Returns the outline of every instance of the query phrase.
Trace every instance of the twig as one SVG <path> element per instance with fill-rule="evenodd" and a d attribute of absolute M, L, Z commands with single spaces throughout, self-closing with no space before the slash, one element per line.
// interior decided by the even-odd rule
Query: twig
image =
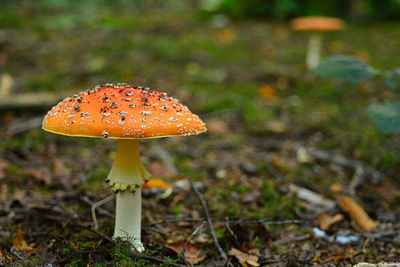
<path fill-rule="evenodd" d="M 16 249 L 12 248 L 11 247 L 10 251 L 12 254 L 20 260 L 27 263 L 29 262 L 27 258 L 26 258 L 17 251 Z"/>
<path fill-rule="evenodd" d="M 108 236 L 95 229 L 93 229 L 89 227 L 88 229 L 90 229 L 88 230 L 98 235 L 104 239 L 111 243 L 115 243 L 115 240 L 114 240 Z"/>
<path fill-rule="evenodd" d="M 36 92 L 32 93 L 25 93 L 9 95 L 0 99 L 0 110 L 26 110 L 30 108 L 37 109 L 46 109 L 61 99 L 74 93 L 69 92 L 65 92 L 62 94 L 57 94 L 45 92 Z"/>
<path fill-rule="evenodd" d="M 204 212 L 207 219 L 207 221 L 210 231 L 212 237 L 214 241 L 216 247 L 221 257 L 225 260 L 227 260 L 228 259 L 225 253 L 222 249 L 216 236 L 213 226 L 212 221 L 210 217 L 206 202 L 205 201 L 200 194 L 198 190 L 195 186 L 190 176 L 188 180 L 190 184 L 192 189 L 201 203 Z"/>
<path fill-rule="evenodd" d="M 302 200 L 304 200 L 314 205 L 315 206 L 331 209 L 335 206 L 335 202 L 331 200 L 324 198 L 315 192 L 310 190 L 306 188 L 300 187 L 293 184 L 289 184 L 289 190 L 296 193 L 298 198 Z"/>
<path fill-rule="evenodd" d="M 102 205 L 114 199 L 116 195 L 112 194 L 101 200 L 96 202 L 91 205 L 91 209 L 92 217 L 94 224 L 95 229 L 98 229 L 98 224 L 96 216 L 96 208 L 98 208 Z"/>
<path fill-rule="evenodd" d="M 300 146 L 297 147 L 297 151 L 305 152 L 308 156 L 318 160 L 329 162 L 348 168 L 352 169 L 355 173 L 353 179 L 354 181 L 351 182 L 350 191 L 353 194 L 355 190 L 363 181 L 369 180 L 373 183 L 378 183 L 383 179 L 384 175 L 379 171 L 370 166 L 366 166 L 359 161 L 349 160 L 341 156 L 336 154 L 318 150 L 316 150 Z"/>
<path fill-rule="evenodd" d="M 230 226 L 229 220 L 230 219 L 226 218 L 225 223 L 226 227 L 229 232 L 234 238 L 236 240 L 238 239 L 237 235 L 234 233 Z"/>
<path fill-rule="evenodd" d="M 261 219 L 257 220 L 239 219 L 232 219 L 212 218 L 210 219 L 214 222 L 227 222 L 230 224 L 243 224 L 247 225 L 252 224 L 278 225 L 295 224 L 301 224 L 306 222 L 303 220 L 296 220 L 298 219 L 290 220 L 274 221 L 270 219 L 266 218 Z M 205 222 L 208 220 L 205 218 L 187 218 L 183 217 L 185 218 L 167 218 L 159 220 L 156 222 L 147 224 L 147 226 L 153 226 L 159 224 L 169 223 L 188 222 Z"/>
<path fill-rule="evenodd" d="M 151 261 L 164 264 L 168 264 L 169 266 L 180 267 L 186 267 L 185 265 L 173 263 L 168 260 L 151 256 L 140 254 L 138 254 L 132 251 L 130 251 L 130 255 L 135 258 L 140 259 L 150 260 Z M 98 235 L 104 239 L 114 244 L 116 243 L 116 241 L 104 234 L 94 229 L 90 228 L 89 229 L 90 231 Z"/>
<path fill-rule="evenodd" d="M 136 258 L 149 260 L 155 262 L 164 264 L 168 264 L 169 266 L 180 267 L 186 267 L 185 265 L 173 263 L 168 260 L 163 259 L 151 256 L 144 255 L 138 254 L 132 251 L 131 250 L 130 255 Z"/>
<path fill-rule="evenodd" d="M 392 236 L 397 235 L 400 233 L 400 230 L 396 230 L 388 232 L 384 232 L 368 234 L 366 236 L 371 239 L 380 239 Z"/>
<path fill-rule="evenodd" d="M 11 136 L 22 133 L 34 128 L 38 128 L 41 126 L 42 122 L 44 116 L 39 116 L 27 120 L 16 122 L 18 123 L 13 123 L 9 125 L 8 126 L 7 134 L 10 136 Z"/>
<path fill-rule="evenodd" d="M 101 214 L 111 218 L 115 218 L 115 215 L 100 207 L 96 207 L 97 210 L 99 214 Z M 80 199 L 84 202 L 92 207 L 95 203 L 90 200 L 88 196 L 82 196 Z M 105 198 L 107 199 L 109 197 L 111 198 L 111 195 Z M 112 199 L 114 198 L 113 196 Z"/>
<path fill-rule="evenodd" d="M 205 222 L 205 221 L 203 222 L 197 227 L 196 228 L 192 233 L 187 239 L 184 244 L 182 248 L 185 249 L 186 246 L 188 242 L 192 239 L 194 235 L 196 235 L 199 230 L 204 226 Z"/>
<path fill-rule="evenodd" d="M 161 145 L 157 144 L 155 145 L 153 145 L 151 149 L 154 155 L 155 156 L 163 162 L 163 163 L 167 165 L 171 172 L 172 176 L 174 176 L 179 173 L 176 167 L 173 163 L 172 158 L 168 151 L 165 150 Z"/>
<path fill-rule="evenodd" d="M 33 168 L 37 167 L 32 164 L 33 163 L 28 163 L 28 162 L 22 159 L 12 152 L 8 150 L 4 150 L 0 151 L 3 157 L 11 161 L 17 165 L 22 168 L 29 168 L 29 167 Z"/>
<path fill-rule="evenodd" d="M 109 252 L 112 250 L 108 249 L 104 249 L 86 250 L 81 250 L 76 248 L 67 241 L 57 237 L 51 237 L 56 240 L 58 240 L 57 241 L 65 244 L 73 251 L 78 254 L 85 254 L 100 253 Z"/>

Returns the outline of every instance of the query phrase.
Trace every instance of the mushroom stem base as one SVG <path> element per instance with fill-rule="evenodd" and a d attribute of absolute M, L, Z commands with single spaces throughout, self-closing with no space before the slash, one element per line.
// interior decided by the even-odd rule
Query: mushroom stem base
<path fill-rule="evenodd" d="M 320 53 L 322 42 L 322 37 L 320 33 L 312 33 L 309 40 L 307 51 L 306 65 L 309 70 L 313 69 L 318 66 L 320 58 Z"/>
<path fill-rule="evenodd" d="M 141 242 L 141 189 L 139 188 L 133 193 L 128 191 L 122 192 L 117 193 L 116 202 L 116 218 L 115 225 L 114 234 L 113 238 L 121 238 L 128 241 L 132 244 L 133 248 L 139 252 L 143 252 L 145 250 L 143 245 Z"/>
<path fill-rule="evenodd" d="M 140 160 L 139 151 L 139 141 L 134 139 L 128 140 L 119 139 L 117 142 L 117 151 L 115 159 L 107 180 L 113 190 L 117 193 L 116 198 L 116 212 L 114 238 L 121 238 L 129 241 L 138 252 L 144 251 L 144 247 L 140 241 L 141 239 L 141 187 L 145 181 L 149 176 L 148 172 L 145 170 Z"/>

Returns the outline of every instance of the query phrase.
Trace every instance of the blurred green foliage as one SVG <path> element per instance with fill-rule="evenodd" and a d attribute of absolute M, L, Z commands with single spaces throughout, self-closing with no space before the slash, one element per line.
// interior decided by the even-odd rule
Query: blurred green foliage
<path fill-rule="evenodd" d="M 101 0 L 83 0 L 79 1 L 65 0 L 39 0 L 26 9 L 26 5 L 24 3 L 25 12 L 37 12 L 43 14 L 57 10 L 58 17 L 56 21 L 51 21 L 51 24 L 59 27 L 70 28 L 79 24 L 88 25 L 88 21 L 97 15 L 94 13 L 100 9 L 107 9 L 111 8 L 118 12 L 131 14 L 165 7 L 170 8 L 195 7 L 199 7 L 203 10 L 213 13 L 221 13 L 236 18 L 246 18 L 289 19 L 294 17 L 315 15 L 334 16 L 346 18 L 360 18 L 368 20 L 400 20 L 400 1 L 396 0 L 326 0 L 322 1 L 316 0 L 210 0 L 193 0 L 189 1 L 175 0 L 117 0 L 113 1 Z M 10 14 L 0 17 L 1 25 L 10 24 L 14 26 L 23 26 L 22 21 L 17 19 Z M 23 1 L 2 0 L 2 8 L 18 8 Z M 113 19 L 111 17 L 103 23 L 116 27 L 121 27 L 120 23 L 124 23 L 119 19 Z M 79 8 L 80 12 L 75 14 L 66 14 L 67 10 Z"/>
<path fill-rule="evenodd" d="M 262 18 L 269 18 L 288 19 L 294 17 L 316 15 L 331 16 L 335 16 L 347 18 L 360 18 L 372 20 L 388 20 L 386 19 L 397 20 L 400 18 L 400 1 L 396 0 L 387 0 L 383 1 L 377 0 L 326 0 L 322 1 L 316 0 L 272 0 L 268 1 L 262 0 L 201 0 L 202 6 L 206 11 L 217 13 L 223 13 L 232 17 L 249 18 L 259 17 Z"/>
<path fill-rule="evenodd" d="M 330 77 L 342 79 L 352 84 L 359 84 L 363 82 L 369 82 L 375 77 L 385 82 L 388 88 L 394 90 L 398 89 L 398 82 L 400 77 L 398 68 L 388 71 L 379 70 L 353 57 L 342 55 L 334 55 L 323 59 L 320 63 L 314 70 L 315 73 L 323 77 Z M 387 134 L 396 134 L 400 133 L 400 102 L 387 101 L 383 103 L 371 104 L 366 110 L 367 115 L 373 120 L 382 133 Z"/>
<path fill-rule="evenodd" d="M 324 77 L 328 77 L 339 78 L 344 80 L 352 84 L 358 84 L 362 81 L 369 81 L 378 74 L 378 70 L 372 67 L 360 60 L 356 58 L 348 56 L 342 55 L 333 55 L 335 56 L 330 56 L 321 61 L 318 66 L 314 71 L 318 75 Z"/>

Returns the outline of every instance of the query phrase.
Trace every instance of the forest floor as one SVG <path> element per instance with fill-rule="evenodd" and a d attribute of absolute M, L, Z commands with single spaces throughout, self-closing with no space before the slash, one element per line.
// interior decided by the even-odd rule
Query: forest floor
<path fill-rule="evenodd" d="M 304 63 L 307 34 L 293 33 L 286 23 L 259 21 L 228 21 L 222 16 L 207 16 L 196 10 L 144 9 L 139 12 L 121 7 L 77 4 L 44 6 L 46 1 L 23 1 L 19 5 L 9 4 L 0 10 L 0 211 L 0 265 L 44 266 L 101 266 L 186 265 L 221 266 L 226 263 L 210 233 L 202 205 L 189 183 L 191 177 L 208 207 L 219 244 L 232 266 L 347 266 L 361 262 L 400 262 L 400 136 L 383 136 L 364 112 L 369 104 L 398 97 L 379 82 L 354 86 L 341 82 L 317 77 L 305 69 Z M 144 190 L 142 228 L 143 241 L 147 250 L 141 255 L 130 253 L 124 241 L 111 241 L 114 221 L 114 200 L 98 209 L 99 230 L 94 230 L 90 209 L 92 203 L 113 194 L 104 182 L 115 155 L 115 141 L 61 136 L 40 130 L 41 120 L 49 108 L 65 96 L 106 82 L 123 82 L 155 88 L 177 98 L 207 123 L 208 132 L 199 136 L 156 139 L 141 142 L 141 160 L 152 175 L 169 183 L 172 193 L 165 196 L 162 189 Z M 390 69 L 398 66 L 398 48 L 400 44 L 400 28 L 398 24 L 353 24 L 343 32 L 326 34 L 323 55 L 341 53 L 356 56 L 379 68 Z"/>

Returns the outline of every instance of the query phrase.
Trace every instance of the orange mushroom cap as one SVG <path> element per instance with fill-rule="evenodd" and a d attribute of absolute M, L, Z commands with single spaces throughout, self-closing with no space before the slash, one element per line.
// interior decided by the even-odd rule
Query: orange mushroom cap
<path fill-rule="evenodd" d="M 315 31 L 319 32 L 332 31 L 342 30 L 343 29 L 345 25 L 344 21 L 338 18 L 324 17 L 319 17 L 316 16 L 312 17 L 302 17 L 291 20 L 290 24 L 293 30 L 302 31 Z"/>
<path fill-rule="evenodd" d="M 147 87 L 134 87 L 127 84 L 107 84 L 90 89 L 79 93 L 65 99 L 52 108 L 45 117 L 42 124 L 42 129 L 54 133 L 72 136 L 122 138 L 133 139 L 167 137 L 168 136 L 182 136 L 198 134 L 206 131 L 205 123 L 196 115 L 191 112 L 188 108 L 166 94 L 151 89 Z"/>

